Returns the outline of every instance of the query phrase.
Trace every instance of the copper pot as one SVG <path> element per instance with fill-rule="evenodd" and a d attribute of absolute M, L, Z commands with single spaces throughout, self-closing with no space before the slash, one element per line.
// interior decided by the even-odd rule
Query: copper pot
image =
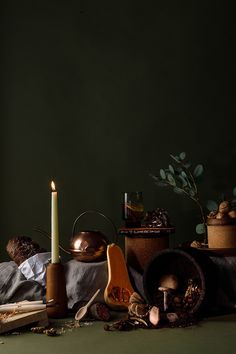
<path fill-rule="evenodd" d="M 80 231 L 75 233 L 76 226 L 78 221 L 86 214 L 91 213 L 95 213 L 100 215 L 110 222 L 116 233 L 116 229 L 114 223 L 108 217 L 101 213 L 93 210 L 88 210 L 79 215 L 75 220 L 73 225 L 72 232 L 72 237 L 70 241 L 70 246 L 69 250 L 75 260 L 85 262 L 95 262 L 104 261 L 106 258 L 106 254 L 107 246 L 109 242 L 106 236 L 101 232 L 97 230 L 92 230 Z"/>

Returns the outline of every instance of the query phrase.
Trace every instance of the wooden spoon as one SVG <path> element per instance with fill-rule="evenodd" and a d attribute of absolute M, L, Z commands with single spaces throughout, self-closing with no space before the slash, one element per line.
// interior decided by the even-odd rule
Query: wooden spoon
<path fill-rule="evenodd" d="M 100 291 L 100 289 L 98 289 L 88 302 L 85 306 L 81 307 L 77 312 L 75 316 L 75 320 L 79 320 L 78 321 L 82 319 L 86 314 L 90 305 L 91 305 L 93 301 L 96 297 Z"/>

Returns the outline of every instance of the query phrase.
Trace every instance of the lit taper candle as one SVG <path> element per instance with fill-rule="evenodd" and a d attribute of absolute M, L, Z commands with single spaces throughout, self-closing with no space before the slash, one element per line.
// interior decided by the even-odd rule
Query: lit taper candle
<path fill-rule="evenodd" d="M 51 190 L 52 188 L 51 197 L 51 262 L 54 263 L 60 263 L 59 254 L 59 236 L 58 217 L 58 195 L 56 189 L 55 184 L 52 180 L 51 185 Z"/>

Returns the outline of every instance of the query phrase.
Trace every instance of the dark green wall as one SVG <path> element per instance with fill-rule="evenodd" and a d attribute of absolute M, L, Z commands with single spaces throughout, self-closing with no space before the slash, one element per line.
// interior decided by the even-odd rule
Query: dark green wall
<path fill-rule="evenodd" d="M 195 225 L 198 220 L 198 212 L 193 203 L 169 191 L 155 186 L 149 175 L 169 163 L 168 153 L 187 152 L 193 161 L 203 163 L 206 172 L 200 187 L 201 195 L 204 201 L 217 196 L 222 192 L 228 192 L 236 185 L 235 156 L 235 62 L 232 49 L 235 45 L 233 1 L 113 1 L 109 0 L 59 1 L 14 1 L 2 3 L 2 20 L 1 131 L 1 253 L 4 259 L 4 248 L 9 237 L 22 234 L 28 235 L 49 247 L 48 242 L 32 230 L 37 226 L 50 231 L 50 180 L 55 178 L 60 194 L 60 225 L 62 244 L 67 247 L 73 221 L 77 215 L 88 208 L 98 209 L 112 218 L 118 227 L 121 223 L 121 193 L 126 190 L 143 190 L 146 209 L 163 207 L 168 210 L 177 229 L 173 242 L 174 246 L 181 241 L 195 238 Z M 91 215 L 82 224 L 90 226 Z M 106 227 L 98 219 L 93 222 L 101 227 Z"/>

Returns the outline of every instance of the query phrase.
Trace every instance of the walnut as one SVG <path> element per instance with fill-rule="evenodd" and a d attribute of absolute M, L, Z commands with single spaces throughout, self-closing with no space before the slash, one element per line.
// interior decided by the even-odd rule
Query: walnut
<path fill-rule="evenodd" d="M 215 218 L 218 212 L 219 211 L 211 211 L 208 216 L 208 218 Z"/>
<path fill-rule="evenodd" d="M 231 210 L 228 214 L 229 217 L 232 218 L 236 218 L 236 210 Z"/>
<path fill-rule="evenodd" d="M 200 242 L 196 240 L 194 240 L 191 244 L 190 246 L 194 248 L 202 248 L 202 246 L 201 242 Z"/>
<path fill-rule="evenodd" d="M 223 219 L 225 216 L 225 214 L 221 212 L 218 212 L 216 215 L 216 219 Z"/>
<path fill-rule="evenodd" d="M 231 209 L 231 206 L 229 201 L 224 201 L 220 203 L 219 208 L 219 212 L 223 214 L 227 214 Z"/>

